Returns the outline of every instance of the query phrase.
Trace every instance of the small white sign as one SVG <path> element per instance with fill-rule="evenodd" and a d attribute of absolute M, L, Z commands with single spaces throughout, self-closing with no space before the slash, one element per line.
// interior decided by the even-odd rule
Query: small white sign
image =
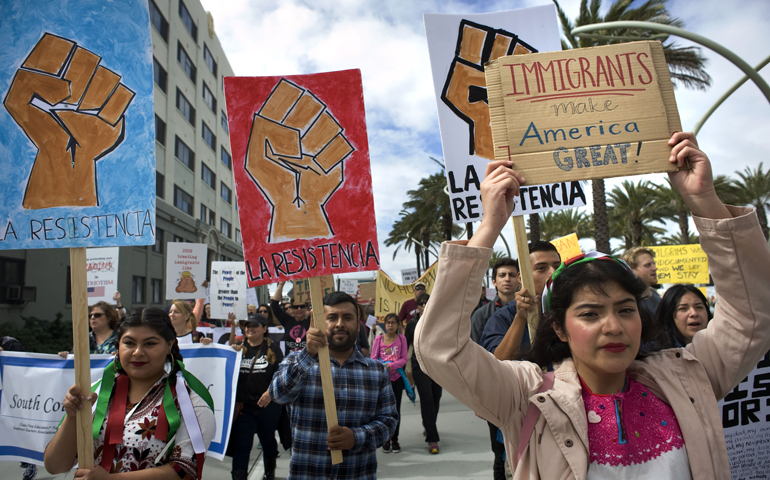
<path fill-rule="evenodd" d="M 201 284 L 206 280 L 207 250 L 207 245 L 190 243 L 174 242 L 168 242 L 167 247 L 166 284 L 166 299 L 196 299 L 205 297 L 205 291 Z"/>
<path fill-rule="evenodd" d="M 411 268 L 409 269 L 405 269 L 401 270 L 402 278 L 402 284 L 407 285 L 411 284 L 417 281 L 418 277 L 418 272 L 416 268 Z"/>
<path fill-rule="evenodd" d="M 235 313 L 237 320 L 245 320 L 247 316 L 247 284 L 245 262 L 212 262 L 210 287 L 211 319 L 227 319 L 228 313 Z"/>
<path fill-rule="evenodd" d="M 340 279 L 340 290 L 354 297 L 356 297 L 358 290 L 358 281 L 354 279 Z"/>
<path fill-rule="evenodd" d="M 114 294 L 118 291 L 118 277 L 119 247 L 108 247 L 104 248 L 86 248 L 88 305 L 92 305 L 102 301 L 115 305 L 116 303 L 113 299 Z"/>

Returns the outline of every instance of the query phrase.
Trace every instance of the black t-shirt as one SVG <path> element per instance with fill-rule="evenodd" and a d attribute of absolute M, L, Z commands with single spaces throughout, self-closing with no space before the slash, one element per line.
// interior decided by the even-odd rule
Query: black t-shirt
<path fill-rule="evenodd" d="M 278 347 L 273 343 L 269 348 L 264 340 L 261 345 L 254 347 L 247 343 L 243 343 L 242 357 L 239 374 L 236 396 L 236 401 L 243 402 L 256 405 L 257 401 L 268 388 L 272 380 L 273 376 L 278 369 L 279 365 L 283 358 L 283 355 Z M 267 359 L 268 347 L 275 355 L 275 362 L 270 364 Z"/>
<path fill-rule="evenodd" d="M 270 305 L 275 317 L 277 318 L 284 328 L 285 355 L 288 356 L 291 352 L 304 350 L 306 344 L 306 334 L 312 320 L 309 314 L 303 322 L 298 322 L 293 316 L 286 313 L 278 302 L 271 299 Z"/>

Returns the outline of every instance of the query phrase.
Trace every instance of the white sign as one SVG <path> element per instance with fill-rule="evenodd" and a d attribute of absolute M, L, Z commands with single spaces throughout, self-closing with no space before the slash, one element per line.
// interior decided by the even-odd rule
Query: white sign
<path fill-rule="evenodd" d="M 495 287 L 491 286 L 486 288 L 486 299 L 493 302 L 497 294 L 496 289 Z"/>
<path fill-rule="evenodd" d="M 191 299 L 204 298 L 205 292 L 201 284 L 206 280 L 207 250 L 207 245 L 190 243 L 174 242 L 168 242 L 167 247 L 166 284 L 166 299 Z"/>
<path fill-rule="evenodd" d="M 107 247 L 103 248 L 86 248 L 88 304 L 91 305 L 102 301 L 112 304 L 117 304 L 113 299 L 114 294 L 118 291 L 118 277 L 119 247 Z"/>
<path fill-rule="evenodd" d="M 501 56 L 521 53 L 555 51 L 561 50 L 560 32 L 554 4 L 502 12 L 463 15 L 451 14 L 424 14 L 424 19 L 437 105 L 450 199 L 455 224 L 481 220 L 482 211 L 479 188 L 484 176 L 486 164 L 495 157 L 486 91 L 484 64 Z M 521 215 L 527 212 L 514 213 Z"/>
<path fill-rule="evenodd" d="M 247 289 L 247 304 L 256 305 L 258 306 L 259 304 L 258 298 L 256 292 L 256 287 L 252 287 Z"/>
<path fill-rule="evenodd" d="M 227 319 L 229 313 L 235 313 L 237 320 L 245 320 L 248 314 L 247 307 L 247 280 L 244 262 L 212 262 L 210 288 L 211 318 L 216 319 Z"/>
<path fill-rule="evenodd" d="M 340 290 L 356 298 L 358 291 L 358 280 L 352 279 L 340 279 Z"/>
<path fill-rule="evenodd" d="M 766 478 L 770 468 L 770 456 L 766 455 L 770 448 L 770 352 L 768 352 L 753 371 L 729 394 L 719 402 L 725 439 L 729 458 L 732 480 L 746 480 L 756 478 Z"/>
<path fill-rule="evenodd" d="M 416 268 L 411 268 L 409 269 L 405 269 L 401 270 L 402 278 L 402 284 L 407 285 L 411 284 L 417 281 L 419 277 L 418 272 Z"/>

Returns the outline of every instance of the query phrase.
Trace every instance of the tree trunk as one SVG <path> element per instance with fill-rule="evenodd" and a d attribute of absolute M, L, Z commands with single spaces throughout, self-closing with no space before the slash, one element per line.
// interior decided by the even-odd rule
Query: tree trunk
<path fill-rule="evenodd" d="M 427 248 L 424 248 L 424 265 L 426 271 L 430 265 L 430 253 L 429 249 L 430 243 L 430 234 L 427 229 L 423 229 L 423 234 L 421 240 L 423 244 Z"/>
<path fill-rule="evenodd" d="M 596 251 L 611 253 L 610 242 L 609 227 L 606 202 L 605 193 L 605 187 L 603 179 L 592 180 L 592 190 L 594 217 L 594 237 L 596 245 Z"/>
<path fill-rule="evenodd" d="M 417 270 L 418 274 L 418 278 L 422 273 L 421 262 L 421 248 L 420 246 L 415 244 L 416 265 Z"/>
<path fill-rule="evenodd" d="M 469 222 L 467 223 L 466 224 L 466 236 L 469 241 L 472 237 L 474 232 L 473 227 L 473 223 Z"/>
<path fill-rule="evenodd" d="M 452 234 L 453 224 L 451 215 L 444 215 L 442 219 L 442 225 L 444 233 L 445 240 L 450 241 L 452 240 Z"/>
<path fill-rule="evenodd" d="M 633 246 L 637 247 L 641 247 L 642 235 L 642 221 L 634 221 L 632 225 L 633 242 Z"/>
<path fill-rule="evenodd" d="M 764 234 L 766 240 L 770 239 L 770 232 L 768 226 L 768 221 L 766 211 L 764 205 L 760 204 L 759 206 L 755 205 L 756 210 L 759 222 L 762 230 Z"/>
<path fill-rule="evenodd" d="M 530 239 L 530 245 L 540 240 L 541 233 L 540 228 L 540 221 L 539 214 L 530 214 L 529 217 Z"/>
<path fill-rule="evenodd" d="M 680 234 L 683 244 L 690 244 L 689 223 L 689 219 L 687 211 L 679 212 L 678 218 L 678 222 L 680 230 Z"/>

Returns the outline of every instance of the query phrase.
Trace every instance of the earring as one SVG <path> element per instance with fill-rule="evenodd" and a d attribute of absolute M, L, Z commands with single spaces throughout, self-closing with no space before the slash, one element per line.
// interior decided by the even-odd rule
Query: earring
<path fill-rule="evenodd" d="M 120 369 L 121 371 L 122 367 L 119 360 L 119 356 L 116 354 L 115 354 L 113 362 L 113 366 L 116 372 L 117 373 Z"/>

